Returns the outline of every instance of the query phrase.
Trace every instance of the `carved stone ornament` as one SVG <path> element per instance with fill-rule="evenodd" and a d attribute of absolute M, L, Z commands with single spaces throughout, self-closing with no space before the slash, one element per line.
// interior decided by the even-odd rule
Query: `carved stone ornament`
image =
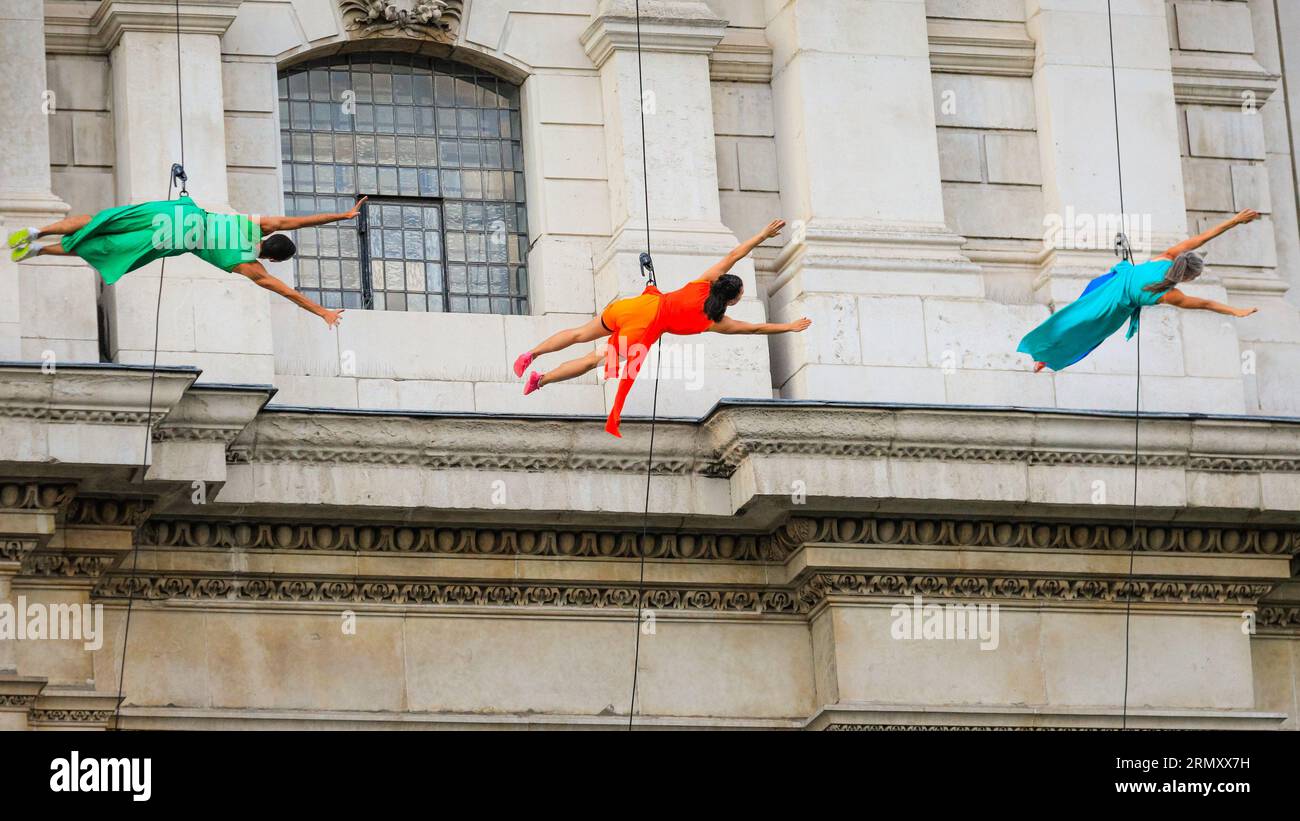
<path fill-rule="evenodd" d="M 367 35 L 402 35 L 419 38 L 428 38 L 446 42 L 452 39 L 461 20 L 464 0 L 341 0 L 340 6 L 348 31 L 361 31 Z"/>

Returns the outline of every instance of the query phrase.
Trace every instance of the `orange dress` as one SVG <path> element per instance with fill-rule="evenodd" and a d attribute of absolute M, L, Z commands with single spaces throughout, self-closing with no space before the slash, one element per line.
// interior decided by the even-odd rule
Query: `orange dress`
<path fill-rule="evenodd" d="M 606 431 L 620 437 L 619 426 L 621 414 L 626 398 L 651 346 L 665 333 L 691 335 L 705 332 L 713 323 L 702 311 L 713 283 L 705 280 L 694 280 L 680 289 L 665 294 L 650 284 L 640 296 L 613 302 L 601 315 L 602 322 L 611 332 L 606 349 L 605 378 L 617 377 L 620 353 L 627 359 L 626 373 L 620 380 L 614 404 L 607 421 Z"/>

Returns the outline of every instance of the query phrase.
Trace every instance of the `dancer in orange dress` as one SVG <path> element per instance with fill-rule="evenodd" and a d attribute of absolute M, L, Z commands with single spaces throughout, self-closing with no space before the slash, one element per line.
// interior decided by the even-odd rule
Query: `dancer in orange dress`
<path fill-rule="evenodd" d="M 736 248 L 699 278 L 675 291 L 664 293 L 650 284 L 640 296 L 614 301 L 599 316 L 580 326 L 557 332 L 537 346 L 519 356 L 514 364 L 515 374 L 520 377 L 536 357 L 574 345 L 609 337 L 604 349 L 567 362 L 548 372 L 530 372 L 524 391 L 527 395 L 549 384 L 574 378 L 592 370 L 604 360 L 606 378 L 617 377 L 619 358 L 627 359 L 626 373 L 620 380 L 614 404 L 609 414 L 606 431 L 619 437 L 619 421 L 626 398 L 651 346 L 665 333 L 688 335 L 710 332 L 726 334 L 774 334 L 803 331 L 812 323 L 806 317 L 789 323 L 749 323 L 725 317 L 725 309 L 738 303 L 743 295 L 743 281 L 728 271 L 766 239 L 778 236 L 785 225 L 784 220 L 774 220 L 762 231 Z"/>

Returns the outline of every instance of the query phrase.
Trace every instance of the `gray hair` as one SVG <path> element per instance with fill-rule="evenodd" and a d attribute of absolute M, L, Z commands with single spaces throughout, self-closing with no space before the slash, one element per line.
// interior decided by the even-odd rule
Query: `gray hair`
<path fill-rule="evenodd" d="M 1162 281 L 1146 286 L 1143 290 L 1158 293 L 1162 293 L 1182 283 L 1194 280 L 1203 272 L 1205 263 L 1203 257 L 1195 252 L 1188 251 L 1177 255 Z"/>

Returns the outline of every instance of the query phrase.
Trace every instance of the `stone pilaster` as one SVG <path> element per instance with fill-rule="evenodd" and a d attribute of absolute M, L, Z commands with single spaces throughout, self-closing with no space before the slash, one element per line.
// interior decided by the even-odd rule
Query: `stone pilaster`
<path fill-rule="evenodd" d="M 1046 215 L 1073 224 L 1073 216 L 1119 223 L 1120 211 L 1107 1 L 1068 2 L 1064 0 L 1028 0 L 1027 23 L 1037 51 L 1034 84 Z M 1163 2 L 1113 4 L 1115 62 L 1122 147 L 1125 211 L 1138 225 L 1150 225 L 1150 232 L 1128 230 L 1139 260 L 1187 235 L 1173 80 Z M 1095 246 L 1054 248 L 1046 255 L 1036 286 L 1045 302 L 1061 305 L 1076 298 L 1088 279 L 1109 268 L 1115 260 L 1111 244 L 1115 230 L 1099 229 Z"/>
<path fill-rule="evenodd" d="M 0 109 L 7 113 L 0 123 L 0 231 L 5 236 L 14 229 L 59 219 L 69 207 L 52 193 L 49 165 L 49 116 L 52 104 L 57 105 L 47 94 L 46 69 L 44 49 L 44 3 L 3 0 L 0 4 L 0 54 L 4 55 L 3 64 L 5 81 L 0 90 Z M 7 248 L 0 261 L 0 329 L 0 360 L 22 359 L 22 305 L 19 267 L 9 262 Z"/>
<path fill-rule="evenodd" d="M 1167 44 L 1171 41 L 1164 2 L 1112 3 L 1115 77 L 1112 81 L 1111 34 L 1106 1 L 1028 0 L 1027 23 L 1036 48 L 1034 83 L 1046 216 L 1065 225 L 1064 239 L 1046 253 L 1034 284 L 1037 301 L 1057 308 L 1075 299 L 1087 283 L 1117 262 L 1110 242 L 1120 225 L 1120 167 L 1123 175 L 1125 225 L 1137 260 L 1143 260 L 1204 227 L 1188 225 L 1177 99 L 1178 80 Z M 1141 407 L 1145 410 L 1239 413 L 1245 410 L 1236 322 L 1204 312 L 1157 308 L 1144 311 L 1141 357 Z M 1138 345 L 1118 334 L 1078 365 L 1053 376 L 1057 405 L 1133 409 Z M 1228 250 L 1232 237 L 1208 245 L 1211 270 L 1187 290 L 1193 295 L 1226 302 L 1229 298 L 1213 265 L 1216 250 Z M 1119 151 L 1117 159 L 1115 106 L 1119 111 Z M 1085 225 L 1098 226 L 1089 241 Z"/>
<path fill-rule="evenodd" d="M 767 38 L 774 48 L 773 89 L 783 210 L 796 225 L 777 263 L 778 273 L 769 304 L 776 320 L 806 315 L 817 318 L 810 333 L 774 339 L 774 380 L 787 397 L 943 400 L 942 375 L 925 373 L 924 326 L 919 296 L 982 297 L 983 284 L 974 265 L 959 250 L 963 240 L 945 226 L 924 1 L 866 3 L 843 0 L 799 0 L 768 4 Z M 886 309 L 894 324 L 889 347 L 911 346 L 907 357 L 882 356 L 878 346 L 865 343 L 878 306 L 859 297 L 879 295 L 910 297 Z M 885 380 L 873 367 L 888 365 L 894 366 Z"/>
<path fill-rule="evenodd" d="M 727 27 L 702 0 L 642 0 L 641 5 L 641 55 L 646 97 L 640 97 L 635 7 L 632 0 L 601 0 L 581 41 L 601 75 L 613 233 L 607 246 L 596 255 L 595 292 L 598 311 L 614 299 L 639 293 L 644 286 L 637 260 L 646 243 L 645 179 L 649 179 L 649 220 L 659 284 L 663 290 L 676 289 L 700 274 L 740 242 L 721 221 L 710 80 L 709 56 Z M 668 337 L 658 348 L 666 358 L 658 406 L 659 414 L 699 414 L 723 396 L 767 397 L 772 394 L 766 342 L 759 338 L 710 339 L 708 344 Z M 752 261 L 746 260 L 732 270 L 746 282 L 745 299 L 729 314 L 745 321 L 764 321 L 763 309 L 757 298 Z M 629 398 L 626 415 L 649 413 L 652 391 L 643 386 Z M 646 167 L 643 171 L 641 116 L 645 109 Z M 614 382 L 609 382 L 606 393 L 612 397 Z"/>
<path fill-rule="evenodd" d="M 167 199 L 171 163 L 181 161 L 181 104 L 183 96 L 184 155 L 191 195 L 199 205 L 213 211 L 229 211 L 220 37 L 234 19 L 239 0 L 181 3 L 180 86 L 179 90 L 174 7 L 132 0 L 117 0 L 100 8 L 94 19 L 95 35 L 111 52 L 116 139 L 118 199 L 124 203 Z M 159 363 L 198 365 L 206 382 L 269 384 L 274 374 L 268 295 L 237 276 L 218 270 L 189 255 L 168 259 L 160 322 Z M 135 364 L 151 362 L 160 263 L 133 273 L 104 292 L 110 327 L 110 349 L 116 361 Z"/>

